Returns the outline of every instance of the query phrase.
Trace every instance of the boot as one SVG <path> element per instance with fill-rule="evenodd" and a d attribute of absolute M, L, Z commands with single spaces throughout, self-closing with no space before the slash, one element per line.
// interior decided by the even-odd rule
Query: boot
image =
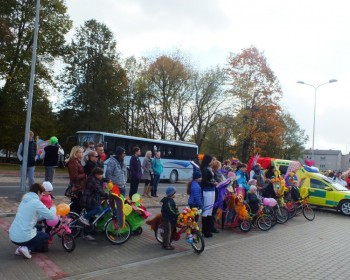
<path fill-rule="evenodd" d="M 210 216 L 209 220 L 210 222 L 210 232 L 213 233 L 219 233 L 219 229 L 218 231 L 215 227 L 215 223 L 214 216 Z"/>
<path fill-rule="evenodd" d="M 142 196 L 145 197 L 147 196 L 148 187 L 146 184 L 144 187 Z"/>
<path fill-rule="evenodd" d="M 150 198 L 151 196 L 151 186 L 148 186 L 146 192 L 146 196 Z"/>
<path fill-rule="evenodd" d="M 208 238 L 213 236 L 211 232 L 210 233 L 209 223 L 208 225 L 209 219 L 209 217 L 202 217 L 202 230 L 204 237 L 207 237 Z"/>

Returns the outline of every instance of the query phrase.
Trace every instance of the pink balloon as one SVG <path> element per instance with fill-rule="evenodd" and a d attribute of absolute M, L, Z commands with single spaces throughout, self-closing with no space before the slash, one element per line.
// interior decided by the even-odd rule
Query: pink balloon
<path fill-rule="evenodd" d="M 277 201 L 273 198 L 270 198 L 269 201 L 269 206 L 272 207 L 276 206 L 277 205 Z"/>
<path fill-rule="evenodd" d="M 46 224 L 51 227 L 53 227 L 57 225 L 59 221 L 59 216 L 56 215 L 54 219 L 46 220 Z"/>
<path fill-rule="evenodd" d="M 270 202 L 268 198 L 263 198 L 263 203 L 265 206 L 269 206 L 269 202 Z"/>

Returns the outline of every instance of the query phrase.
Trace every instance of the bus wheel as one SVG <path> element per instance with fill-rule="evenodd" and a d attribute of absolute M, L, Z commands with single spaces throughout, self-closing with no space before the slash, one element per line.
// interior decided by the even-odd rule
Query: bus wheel
<path fill-rule="evenodd" d="M 169 177 L 169 181 L 171 184 L 175 183 L 178 179 L 178 174 L 176 170 L 172 170 Z"/>

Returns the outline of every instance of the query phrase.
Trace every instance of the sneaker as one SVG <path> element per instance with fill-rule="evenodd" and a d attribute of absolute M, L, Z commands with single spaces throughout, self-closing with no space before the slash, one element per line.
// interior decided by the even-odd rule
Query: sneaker
<path fill-rule="evenodd" d="M 30 259 L 32 257 L 27 247 L 25 246 L 21 246 L 19 249 L 20 254 L 22 254 L 25 258 Z"/>
<path fill-rule="evenodd" d="M 86 235 L 82 238 L 85 240 L 89 241 L 93 241 L 96 239 L 90 235 Z"/>
<path fill-rule="evenodd" d="M 15 255 L 17 256 L 21 256 L 22 255 L 19 250 L 21 247 L 20 245 L 15 251 Z"/>
<path fill-rule="evenodd" d="M 80 217 L 79 219 L 81 223 L 83 223 L 85 225 L 90 226 L 90 225 L 89 221 L 85 218 L 84 217 Z"/>

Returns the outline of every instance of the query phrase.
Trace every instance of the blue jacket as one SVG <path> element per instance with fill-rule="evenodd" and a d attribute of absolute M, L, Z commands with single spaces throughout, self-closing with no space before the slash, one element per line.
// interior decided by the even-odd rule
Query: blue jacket
<path fill-rule="evenodd" d="M 37 230 L 35 226 L 39 220 L 46 219 L 54 219 L 56 215 L 56 208 L 52 206 L 50 210 L 41 202 L 38 195 L 33 192 L 28 192 L 23 198 L 17 210 L 17 213 L 14 220 L 11 225 L 9 230 L 9 234 L 10 240 L 19 243 L 27 242 L 36 236 Z"/>
<path fill-rule="evenodd" d="M 246 177 L 244 172 L 240 170 L 239 170 L 236 172 L 237 182 L 238 185 L 246 190 L 247 193 L 250 189 L 249 185 L 247 183 Z"/>
<path fill-rule="evenodd" d="M 155 157 L 154 157 L 152 161 L 152 167 L 154 174 L 159 175 L 161 175 L 163 171 L 163 164 L 161 160 L 162 159 L 159 159 Z"/>
<path fill-rule="evenodd" d="M 190 195 L 188 201 L 188 205 L 190 205 L 199 209 L 203 209 L 202 196 L 202 191 L 200 186 L 198 182 L 194 180 L 193 180 L 191 184 Z"/>

